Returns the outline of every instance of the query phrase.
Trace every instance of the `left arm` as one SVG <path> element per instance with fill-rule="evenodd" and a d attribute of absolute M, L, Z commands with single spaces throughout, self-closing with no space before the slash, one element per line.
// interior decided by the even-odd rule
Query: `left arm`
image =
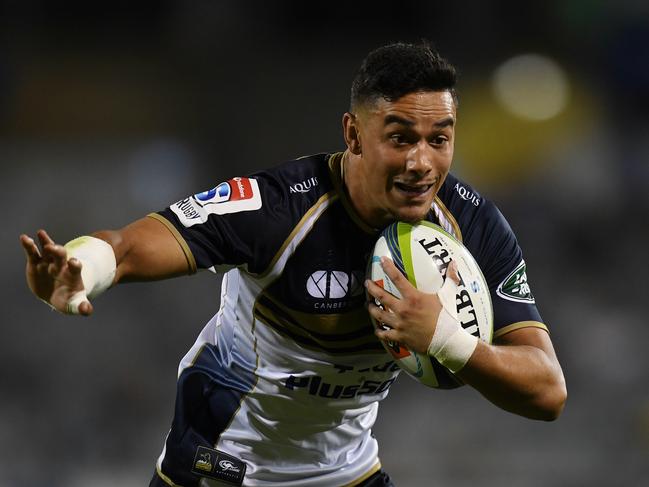
<path fill-rule="evenodd" d="M 501 336 L 493 346 L 479 340 L 468 361 L 456 374 L 463 381 L 476 389 L 491 402 L 503 409 L 532 419 L 555 420 L 562 411 L 567 395 L 564 377 L 549 336 L 545 330 L 531 327 L 513 331 Z M 389 329 L 376 329 L 375 333 L 380 339 L 399 342 L 411 350 L 426 354 L 435 333 L 442 306 L 438 295 L 421 292 L 411 285 L 388 258 L 383 263 L 384 270 L 403 296 L 400 300 L 370 281 L 366 282 L 369 294 L 385 305 L 389 311 L 380 308 L 372 303 L 369 304 L 369 311 L 376 321 L 389 325 Z"/>
<path fill-rule="evenodd" d="M 493 346 L 480 341 L 468 362 L 456 375 L 463 381 L 476 389 L 491 402 L 503 409 L 529 418 L 549 421 L 557 419 L 563 409 L 567 396 L 565 380 L 548 332 L 539 328 L 529 327 L 516 330 L 501 336 Z"/>

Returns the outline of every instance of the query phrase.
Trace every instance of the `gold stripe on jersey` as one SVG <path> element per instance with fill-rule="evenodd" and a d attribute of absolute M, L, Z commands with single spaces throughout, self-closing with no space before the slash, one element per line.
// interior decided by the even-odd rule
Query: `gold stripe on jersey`
<path fill-rule="evenodd" d="M 380 461 L 376 461 L 378 462 L 365 474 L 351 483 L 347 484 L 346 484 L 342 487 L 355 487 L 359 485 L 373 475 L 378 472 L 381 468 L 382 467 Z"/>
<path fill-rule="evenodd" d="M 463 240 L 462 233 L 456 219 L 440 199 L 438 195 L 436 195 L 433 202 L 433 209 L 440 224 L 445 230 L 453 235 L 458 241 L 462 242 Z"/>
<path fill-rule="evenodd" d="M 344 208 L 354 223 L 363 231 L 372 235 L 377 234 L 378 230 L 373 228 L 365 223 L 356 212 L 351 202 L 348 197 L 344 187 L 344 152 L 339 152 L 331 155 L 328 162 L 332 182 L 336 191 L 340 196 L 342 204 Z"/>
<path fill-rule="evenodd" d="M 151 213 L 146 216 L 156 220 L 162 223 L 172 234 L 181 247 L 187 261 L 188 267 L 190 274 L 196 273 L 197 269 L 197 265 L 194 256 L 185 240 L 172 223 L 164 217 L 156 213 Z"/>
<path fill-rule="evenodd" d="M 167 476 L 162 472 L 160 466 L 156 465 L 156 472 L 159 477 L 167 484 L 171 487 L 183 487 L 180 485 L 175 483 Z"/>
<path fill-rule="evenodd" d="M 535 321 L 522 321 L 524 322 L 519 322 L 508 325 L 495 331 L 494 332 L 493 339 L 495 339 L 513 331 L 524 328 L 529 328 L 529 327 L 542 329 L 549 333 L 549 330 L 545 324 Z"/>
<path fill-rule="evenodd" d="M 326 207 L 335 201 L 338 197 L 335 191 L 331 191 L 321 196 L 307 212 L 302 217 L 285 240 L 282 245 L 276 253 L 268 266 L 261 274 L 250 274 L 259 279 L 267 277 L 273 270 L 285 251 L 293 242 L 295 238 L 306 224 L 311 220 L 312 216 L 320 210 L 322 206 Z"/>
<path fill-rule="evenodd" d="M 256 300 L 254 311 L 255 317 L 278 332 L 292 339 L 299 344 L 309 348 L 334 354 L 339 353 L 364 352 L 378 352 L 385 353 L 384 348 L 375 336 L 366 310 L 362 308 L 345 313 L 333 314 L 316 314 L 306 313 L 290 309 L 280 304 L 266 293 L 262 293 Z"/>

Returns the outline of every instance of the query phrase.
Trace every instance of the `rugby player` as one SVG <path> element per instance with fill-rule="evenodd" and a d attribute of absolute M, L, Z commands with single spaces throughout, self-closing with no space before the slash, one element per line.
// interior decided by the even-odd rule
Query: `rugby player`
<path fill-rule="evenodd" d="M 38 244 L 26 234 L 20 237 L 27 256 L 27 283 L 35 295 L 61 313 L 91 315 L 94 297 L 117 283 L 170 278 L 206 270 L 224 273 L 220 307 L 180 363 L 175 414 L 150 486 L 275 485 L 294 486 L 393 485 L 379 462 L 377 442 L 371 433 L 379 405 L 400 371 L 377 339 L 397 341 L 418 352 L 428 353 L 499 408 L 534 419 L 555 420 L 566 401 L 566 384 L 547 329 L 536 307 L 527 279 L 523 254 L 509 225 L 492 202 L 450 173 L 457 122 L 456 76 L 454 68 L 428 45 L 396 43 L 369 52 L 353 82 L 350 109 L 341 117 L 346 150 L 303 157 L 244 177 L 236 177 L 114 231 L 103 230 L 59 245 L 42 229 L 37 234 Z M 398 300 L 364 278 L 367 259 L 380 230 L 395 220 L 414 222 L 425 219 L 436 222 L 464 243 L 478 262 L 489 285 L 494 311 L 494 344 L 488 344 L 467 333 L 444 307 L 436 294 L 425 294 L 411 286 L 389 259 L 382 264 L 404 297 Z M 365 286 L 369 295 L 390 306 L 390 313 L 366 301 Z M 452 263 L 446 276 L 450 286 L 457 277 Z M 369 316 L 390 326 L 374 330 Z"/>

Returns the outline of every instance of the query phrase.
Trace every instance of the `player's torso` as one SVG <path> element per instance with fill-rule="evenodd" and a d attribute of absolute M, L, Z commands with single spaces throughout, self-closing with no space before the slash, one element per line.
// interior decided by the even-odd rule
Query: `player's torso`
<path fill-rule="evenodd" d="M 214 438 L 216 447 L 243 460 L 250 466 L 246 476 L 254 486 L 276 481 L 284 485 L 341 485 L 359 478 L 376 467 L 378 448 L 370 430 L 376 418 L 378 401 L 385 397 L 399 370 L 375 336 L 365 305 L 364 280 L 366 264 L 377 235 L 358 221 L 343 190 L 339 154 L 313 156 L 254 176 L 240 192 L 244 206 L 228 207 L 216 200 L 212 208 L 197 208 L 204 221 L 211 212 L 219 215 L 209 230 L 218 243 L 215 250 L 192 247 L 200 267 L 219 266 L 221 262 L 236 266 L 224 278 L 220 309 L 180 365 L 181 377 L 197 369 L 210 376 L 215 389 L 226 388 L 234 399 L 222 402 L 210 438 Z M 482 267 L 491 263 L 493 252 L 482 243 L 494 236 L 492 222 L 499 216 L 490 211 L 485 219 L 483 202 L 451 175 L 439 192 L 428 218 L 465 242 Z M 200 228 L 185 199 L 173 211 L 187 228 Z M 203 238 L 202 232 L 188 233 L 185 238 Z M 228 255 L 219 254 L 221 248 L 229 249 Z"/>
<path fill-rule="evenodd" d="M 221 308 L 181 364 L 181 371 L 197 364 L 197 355 L 206 356 L 206 347 L 213 349 L 209 354 L 215 379 L 222 384 L 240 388 L 241 401 L 228 426 L 219 434 L 217 447 L 249 463 L 248 477 L 260 483 L 271 480 L 289 485 L 293 480 L 300 485 L 312 477 L 315 485 L 341 485 L 360 477 L 377 464 L 377 446 L 369 431 L 376 418 L 378 401 L 385 397 L 400 371 L 376 337 L 365 305 L 364 279 L 366 263 L 377 235 L 363 229 L 350 217 L 324 160 L 325 165 L 299 186 L 287 182 L 289 190 L 283 197 L 303 199 L 296 205 L 282 205 L 292 210 L 290 228 L 284 224 L 285 239 L 264 260 L 269 263 L 262 269 L 232 269 L 224 278 Z M 265 223 L 260 215 L 260 230 Z"/>

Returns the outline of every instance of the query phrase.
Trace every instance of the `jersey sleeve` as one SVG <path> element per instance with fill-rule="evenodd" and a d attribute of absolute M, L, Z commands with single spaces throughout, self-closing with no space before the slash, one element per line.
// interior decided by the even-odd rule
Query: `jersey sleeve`
<path fill-rule="evenodd" d="M 474 213 L 475 224 L 470 226 L 471 230 L 465 234 L 465 244 L 476 259 L 484 275 L 490 290 L 494 314 L 494 338 L 519 328 L 532 326 L 547 329 L 537 308 L 536 303 L 527 279 L 527 272 L 522 250 L 509 224 L 499 210 L 492 202 L 482 199 L 480 210 Z"/>
<path fill-rule="evenodd" d="M 248 177 L 236 177 L 224 182 L 209 190 L 187 197 L 152 215 L 170 228 L 183 248 L 190 264 L 194 263 L 195 269 L 208 269 L 214 271 L 224 271 L 234 267 L 242 267 L 250 273 L 261 273 L 269 264 L 290 230 L 290 216 L 285 204 L 286 197 L 284 187 L 271 174 L 262 172 Z"/>

